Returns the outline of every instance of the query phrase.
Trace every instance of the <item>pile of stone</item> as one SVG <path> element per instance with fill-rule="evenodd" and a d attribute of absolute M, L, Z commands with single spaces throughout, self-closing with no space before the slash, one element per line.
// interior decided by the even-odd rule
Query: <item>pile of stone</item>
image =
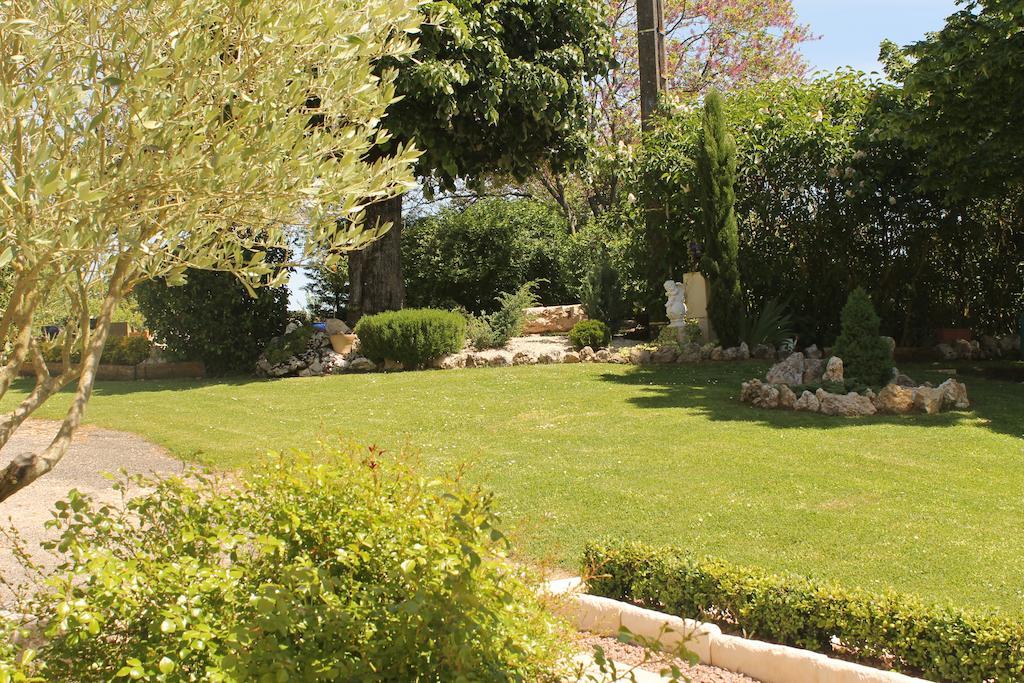
<path fill-rule="evenodd" d="M 304 351 L 289 357 L 283 361 L 272 364 L 265 353 L 261 355 L 256 364 L 256 376 L 273 378 L 288 377 L 304 377 L 340 374 L 348 372 L 369 372 L 377 369 L 376 364 L 352 350 L 342 355 L 334 350 L 331 340 L 331 335 L 348 334 L 352 332 L 341 320 L 328 320 L 327 331 L 314 331 Z M 294 332 L 299 328 L 299 323 L 291 322 L 286 329 L 285 336 Z M 273 338 L 270 345 L 280 342 L 281 338 Z"/>
<path fill-rule="evenodd" d="M 752 350 L 745 342 L 736 347 L 724 348 L 714 344 L 700 344 L 696 343 L 672 344 L 655 347 L 647 346 L 637 346 L 630 349 L 628 358 L 630 363 L 638 365 L 680 363 L 694 363 L 704 361 L 744 361 L 752 358 L 768 360 L 774 357 L 775 352 L 772 347 L 765 345 L 757 345 Z"/>
<path fill-rule="evenodd" d="M 936 346 L 936 352 L 944 360 L 992 360 L 1006 358 L 1013 358 L 1019 356 L 1021 351 L 1021 337 L 1015 334 L 996 337 L 985 335 L 978 340 L 970 340 L 962 339 L 949 343 L 941 343 Z"/>
<path fill-rule="evenodd" d="M 756 379 L 742 383 L 740 400 L 760 408 L 803 411 L 839 416 L 864 416 L 878 413 L 901 414 L 916 412 L 935 414 L 945 410 L 965 410 L 970 406 L 965 385 L 951 378 L 936 387 L 928 383 L 917 385 L 907 376 L 894 369 L 892 380 L 876 394 L 870 388 L 863 392 L 832 393 L 820 387 L 813 391 L 804 389 L 798 397 L 790 386 L 825 384 L 841 385 L 845 379 L 842 359 L 834 356 L 827 360 L 797 352 L 771 368 L 763 381 Z"/>
<path fill-rule="evenodd" d="M 588 319 L 583 307 L 580 303 L 570 305 L 562 305 L 534 307 L 523 309 L 526 317 L 525 334 L 539 334 L 562 333 L 569 332 L 578 322 Z"/>
<path fill-rule="evenodd" d="M 625 364 L 629 362 L 629 357 L 620 350 L 606 348 L 595 350 L 588 345 L 579 351 L 552 349 L 531 353 L 521 350 L 515 352 L 501 349 L 478 351 L 467 349 L 462 352 L 445 356 L 433 362 L 430 366 L 437 369 L 446 369 L 484 367 L 501 367 L 542 364 L 607 363 Z"/>

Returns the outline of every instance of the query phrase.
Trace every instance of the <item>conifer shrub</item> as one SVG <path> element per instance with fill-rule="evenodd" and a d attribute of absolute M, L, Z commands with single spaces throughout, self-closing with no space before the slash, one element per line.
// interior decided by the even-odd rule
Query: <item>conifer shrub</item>
<path fill-rule="evenodd" d="M 431 361 L 462 349 L 466 339 L 466 322 L 463 316 L 454 312 L 431 309 L 405 309 L 365 316 L 356 324 L 355 333 L 359 337 L 360 353 L 376 363 L 391 360 L 401 362 L 405 369 L 422 368 Z"/>
<path fill-rule="evenodd" d="M 598 320 L 584 320 L 575 324 L 568 334 L 569 341 L 577 351 L 588 346 L 594 349 L 607 347 L 611 342 L 612 335 L 609 327 L 604 323 Z"/>
<path fill-rule="evenodd" d="M 842 359 L 846 376 L 870 385 L 883 384 L 891 372 L 893 361 L 888 346 L 880 335 L 880 320 L 866 291 L 859 287 L 851 292 L 841 313 L 841 333 L 835 343 L 834 354 Z"/>

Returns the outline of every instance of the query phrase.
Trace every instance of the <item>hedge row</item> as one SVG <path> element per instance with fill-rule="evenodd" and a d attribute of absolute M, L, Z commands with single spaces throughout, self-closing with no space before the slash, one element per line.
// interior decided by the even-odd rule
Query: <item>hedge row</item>
<path fill-rule="evenodd" d="M 1024 623 L 1004 616 L 971 612 L 930 604 L 909 596 L 895 593 L 874 594 L 790 575 L 779 575 L 711 559 L 697 560 L 678 550 L 622 542 L 609 544 L 588 544 L 584 551 L 584 571 L 593 594 L 634 603 L 671 614 L 713 622 L 725 632 L 855 660 L 877 666 L 881 662 L 896 670 L 938 681 L 1024 681 Z M 843 651 L 834 653 L 833 638 L 840 642 Z"/>

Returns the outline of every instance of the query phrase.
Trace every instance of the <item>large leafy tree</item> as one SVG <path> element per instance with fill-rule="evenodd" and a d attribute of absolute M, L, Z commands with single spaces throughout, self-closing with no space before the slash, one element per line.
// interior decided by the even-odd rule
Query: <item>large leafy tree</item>
<path fill-rule="evenodd" d="M 892 43 L 883 44 L 883 55 L 892 77 L 903 82 L 906 106 L 893 113 L 897 134 L 922 154 L 922 182 L 928 187 L 941 189 L 958 198 L 1005 196 L 1008 187 L 1019 188 L 1024 180 L 1024 0 L 958 0 L 964 7 L 949 17 L 941 30 L 899 52 Z"/>
<path fill-rule="evenodd" d="M 0 417 L 0 448 L 35 410 L 67 384 L 76 383 L 62 426 L 42 452 L 20 454 L 0 472 L 0 501 L 51 470 L 66 452 L 88 402 L 115 308 L 140 282 L 157 277 L 179 282 L 189 267 L 230 272 L 250 288 L 279 283 L 288 275 L 280 267 L 299 264 L 318 253 L 340 254 L 377 236 L 362 228 L 362 201 L 385 198 L 410 186 L 415 151 L 400 147 L 386 158 L 368 160 L 369 152 L 388 138 L 378 124 L 395 98 L 392 73 L 377 73 L 379 60 L 407 55 L 414 47 L 408 36 L 421 22 L 409 0 L 286 0 L 274 3 L 245 3 L 229 0 L 29 0 L 0 2 L 0 269 L 12 273 L 9 298 L 0 315 L 0 400 L 24 366 L 33 366 L 37 380 L 29 396 Z M 50 376 L 34 331 L 38 314 L 56 298 L 66 299 L 71 316 L 63 336 L 61 375 Z M 270 264 L 266 255 L 281 250 L 289 254 L 302 224 L 303 248 L 290 263 Z"/>
<path fill-rule="evenodd" d="M 588 145 L 587 127 L 590 105 L 583 82 L 605 72 L 610 65 L 610 43 L 601 0 L 456 0 L 425 3 L 418 51 L 413 55 L 383 62 L 384 67 L 397 69 L 396 87 L 403 98 L 389 108 L 385 124 L 398 144 L 413 141 L 424 151 L 417 170 L 428 187 L 452 188 L 458 179 L 475 179 L 486 173 L 498 172 L 524 180 L 542 159 L 559 170 L 586 153 Z M 349 317 L 351 321 L 364 314 L 403 307 L 405 300 L 401 262 L 401 197 L 371 206 L 373 221 L 390 228 L 382 239 L 349 257 L 350 290 Z M 385 147 L 379 152 L 386 156 L 391 150 Z"/>

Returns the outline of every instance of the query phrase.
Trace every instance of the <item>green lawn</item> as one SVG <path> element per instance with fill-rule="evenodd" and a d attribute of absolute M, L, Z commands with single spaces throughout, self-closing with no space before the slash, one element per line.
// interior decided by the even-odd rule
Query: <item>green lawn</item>
<path fill-rule="evenodd" d="M 735 401 L 742 378 L 763 375 L 764 366 L 752 363 L 643 369 L 610 365 L 540 366 L 259 381 L 100 383 L 88 412 L 90 423 L 141 433 L 180 456 L 220 466 L 258 466 L 267 449 L 314 446 L 318 439 L 352 438 L 393 450 L 408 444 L 420 449 L 429 467 L 471 462 L 470 476 L 494 489 L 515 527 L 518 547 L 529 559 L 548 559 L 572 569 L 587 538 L 625 537 L 684 546 L 698 553 L 875 588 L 887 586 L 964 605 L 990 605 L 1024 613 L 1024 385 L 967 378 L 975 412 L 935 416 L 883 417 L 850 420 L 756 410 Z M 918 379 L 942 380 L 919 367 L 907 369 Z M 57 418 L 61 407 L 55 400 L 42 413 Z"/>

